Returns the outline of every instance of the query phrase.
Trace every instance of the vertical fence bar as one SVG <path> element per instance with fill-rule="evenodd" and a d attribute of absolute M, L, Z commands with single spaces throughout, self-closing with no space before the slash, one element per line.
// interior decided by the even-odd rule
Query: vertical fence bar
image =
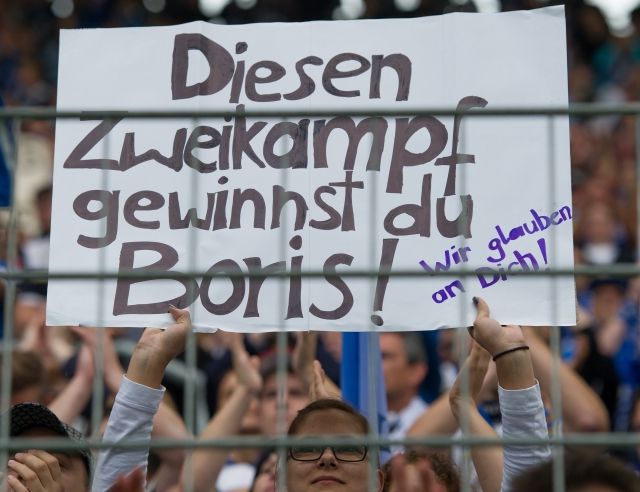
<path fill-rule="evenodd" d="M 363 321 L 365 327 L 371 332 L 367 339 L 368 346 L 367 369 L 370 376 L 367 381 L 368 386 L 367 391 L 369 398 L 367 405 L 370 426 L 368 438 L 380 437 L 378 425 L 378 393 L 383 390 L 377 386 L 378 377 L 377 360 L 374 356 L 380 348 L 379 332 L 383 328 L 372 323 L 370 318 L 366 317 Z M 379 257 L 377 250 L 378 224 L 377 216 L 379 196 L 378 191 L 378 173 L 374 172 L 371 179 L 370 196 L 371 204 L 369 218 L 369 269 L 372 274 L 378 270 L 377 258 Z M 375 458 L 368 461 L 368 491 L 375 491 L 377 483 L 377 471 L 381 456 L 381 447 L 376 445 L 369 445 L 370 455 Z M 370 297 L 370 306 L 374 305 L 376 282 L 376 277 L 368 277 Z M 370 152 L 373 145 L 373 137 L 368 135 Z M 358 342 L 359 350 L 362 342 L 359 336 Z M 364 369 L 360 366 L 358 373 Z M 359 379 L 362 375 L 358 374 Z"/>
<path fill-rule="evenodd" d="M 558 277 L 551 277 L 550 282 L 552 302 L 550 303 L 552 311 L 551 316 L 554 322 L 551 328 L 551 351 L 553 355 L 551 373 L 551 391 L 552 413 L 554 421 L 553 434 L 561 438 L 563 434 L 562 417 L 562 391 L 559 377 L 560 371 L 560 338 L 559 329 L 557 325 L 558 313 L 557 305 L 558 299 L 557 293 L 558 289 L 557 285 Z M 548 140 L 548 171 L 550 196 L 548 205 L 549 210 L 554 209 L 554 198 L 556 194 L 556 182 L 555 178 L 556 160 L 555 148 L 556 144 L 554 126 L 554 117 L 550 114 L 547 118 Z M 558 492 L 564 492 L 565 488 L 564 473 L 564 446 L 553 446 L 553 491 Z M 552 244 L 550 250 L 553 258 L 558 258 L 556 229 L 551 227 L 551 240 Z"/>
<path fill-rule="evenodd" d="M 640 114 L 635 114 L 634 118 L 635 130 L 634 137 L 635 135 L 635 181 L 636 219 L 635 223 L 636 225 L 636 264 L 640 264 Z"/>
<path fill-rule="evenodd" d="M 195 411 L 197 407 L 195 400 L 198 396 L 196 395 L 195 386 L 197 375 L 197 359 L 196 336 L 193 329 L 187 333 L 185 349 L 185 361 L 183 407 L 183 412 L 187 431 L 190 435 L 197 436 L 198 432 L 196 415 Z M 195 227 L 190 227 L 188 234 L 188 269 L 193 272 L 199 270 L 197 258 L 196 237 L 196 231 Z M 186 167 L 191 173 L 190 188 L 191 192 L 191 207 L 197 212 L 200 179 L 199 181 L 195 165 Z M 191 471 L 193 450 L 189 449 L 183 465 L 187 472 L 182 475 L 186 477 L 185 490 L 189 492 L 193 490 L 193 477 Z M 192 120 L 192 133 L 200 125 L 197 117 Z M 182 308 L 188 308 L 193 318 L 194 304 L 188 306 L 176 306 Z M 189 289 L 193 289 L 193 283 L 189 283 Z M 189 300 L 193 297 L 188 295 Z"/>
<path fill-rule="evenodd" d="M 287 434 L 287 416 L 288 380 L 289 376 L 288 371 L 289 360 L 288 347 L 288 333 L 286 327 L 286 312 L 287 298 L 285 290 L 289 277 L 279 277 L 278 282 L 278 292 L 280 312 L 275 314 L 281 316 L 276 337 L 276 384 L 277 390 L 276 433 L 280 438 Z M 279 213 L 283 214 L 283 218 L 280 222 L 281 226 L 279 230 L 279 258 L 286 259 L 287 230 L 289 223 L 288 207 L 283 206 Z M 278 491 L 286 491 L 287 471 L 286 467 L 287 455 L 287 446 L 277 445 L 278 462 L 286 466 L 278 466 Z M 285 203 L 284 198 L 288 184 L 288 154 L 285 147 L 284 139 L 282 139 L 282 155 L 286 156 L 281 163 L 280 182 L 282 190 L 280 192 L 280 203 Z M 288 272 L 292 273 L 289 268 L 287 267 Z M 284 117 L 282 121 L 288 121 Z"/>
<path fill-rule="evenodd" d="M 12 364 L 14 344 L 14 309 L 16 297 L 16 280 L 10 279 L 5 283 L 4 316 L 4 330 L 2 344 L 2 372 L 0 394 L 0 439 L 4 442 L 9 440 L 9 410 L 11 402 L 12 382 Z M 6 233 L 7 247 L 7 273 L 17 273 L 17 230 L 18 222 L 17 218 L 18 212 L 16 204 L 16 177 L 18 165 L 18 144 L 22 124 L 22 120 L 8 120 L 7 126 L 11 125 L 15 143 L 8 153 L 9 162 L 7 167 L 10 174 L 11 190 L 11 198 L 9 216 Z M 0 454 L 0 473 L 6 473 L 8 454 L 6 448 L 2 448 Z"/>
<path fill-rule="evenodd" d="M 102 332 L 97 335 L 96 353 L 94 355 L 94 362 L 95 370 L 92 388 L 90 432 L 91 436 L 97 436 L 99 431 L 103 415 L 104 403 L 104 380 L 103 376 L 104 358 L 103 336 Z M 101 182 L 102 189 L 109 190 L 109 174 L 107 166 L 107 161 L 111 148 L 111 135 L 107 134 L 104 139 L 103 150 L 104 154 L 101 165 Z M 105 308 L 105 302 L 99 302 L 97 309 L 98 331 L 104 330 Z M 103 275 L 106 271 L 106 252 L 105 248 L 100 248 L 98 255 L 99 262 L 98 269 L 98 274 Z M 98 299 L 105 299 L 105 278 L 99 277 L 97 286 L 98 292 Z M 102 234 L 106 234 L 106 223 L 101 223 Z M 115 123 L 109 119 L 109 123 Z"/>

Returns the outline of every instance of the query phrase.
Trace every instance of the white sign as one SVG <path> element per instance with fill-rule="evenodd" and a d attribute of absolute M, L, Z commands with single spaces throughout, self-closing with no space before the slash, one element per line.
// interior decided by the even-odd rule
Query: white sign
<path fill-rule="evenodd" d="M 50 280 L 46 321 L 51 325 L 157 326 L 168 323 L 167 305 L 190 306 L 196 327 L 243 331 L 306 330 L 432 329 L 470 324 L 474 315 L 472 295 L 486 298 L 500 322 L 526 324 L 575 324 L 575 295 L 572 277 L 513 276 L 514 272 L 573 266 L 568 118 L 478 116 L 486 108 L 564 106 L 568 105 L 564 9 L 555 7 L 535 11 L 494 14 L 455 14 L 417 19 L 224 26 L 200 22 L 171 27 L 68 30 L 61 33 L 58 110 L 182 110 L 315 112 L 398 110 L 398 117 L 357 116 L 136 119 L 132 117 L 64 119 L 57 121 L 50 272 L 208 273 L 204 277 L 163 279 Z M 381 270 L 420 272 L 414 277 L 351 277 L 348 273 Z M 459 108 L 457 116 L 410 115 L 418 108 Z M 289 277 L 273 277 L 284 270 L 294 273 Z M 300 276 L 305 271 L 317 272 L 315 278 Z M 250 270 L 264 275 L 242 277 Z M 450 273 L 470 270 L 469 277 Z"/>

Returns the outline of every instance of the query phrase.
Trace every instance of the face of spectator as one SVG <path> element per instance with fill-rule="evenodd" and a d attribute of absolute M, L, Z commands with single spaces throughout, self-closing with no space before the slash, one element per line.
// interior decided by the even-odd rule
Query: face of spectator
<path fill-rule="evenodd" d="M 381 333 L 380 340 L 383 370 L 388 402 L 392 405 L 394 400 L 411 398 L 415 395 L 421 380 L 425 375 L 426 371 L 424 364 L 410 364 L 402 336 L 394 333 Z M 398 409 L 391 408 L 393 411 Z"/>
<path fill-rule="evenodd" d="M 622 307 L 623 301 L 623 294 L 621 289 L 619 286 L 606 284 L 597 287 L 593 293 L 592 308 L 596 320 L 603 322 L 618 316 L 619 312 Z"/>
<path fill-rule="evenodd" d="M 275 481 L 276 473 L 277 455 L 273 452 L 266 461 L 261 465 L 250 492 L 275 492 Z"/>
<path fill-rule="evenodd" d="M 591 206 L 586 212 L 584 220 L 585 222 L 585 234 L 588 241 L 597 244 L 615 242 L 616 227 L 615 220 L 612 213 L 607 206 L 603 204 Z"/>
<path fill-rule="evenodd" d="M 60 473 L 57 482 L 65 492 L 89 492 L 89 479 L 85 465 L 82 458 L 78 456 L 54 452 L 50 452 L 49 455 L 56 459 L 59 467 Z M 22 437 L 60 437 L 60 435 L 50 430 L 42 428 L 33 428 L 19 435 Z M 31 461 L 32 465 L 28 467 L 33 472 L 37 472 L 37 466 L 47 466 L 41 459 L 34 456 Z M 57 469 L 54 473 L 57 475 Z M 13 470 L 11 473 L 16 474 Z M 50 471 L 52 466 L 49 466 Z"/>
<path fill-rule="evenodd" d="M 277 430 L 277 424 L 278 420 L 277 413 L 278 402 L 277 393 L 277 377 L 275 373 L 264 380 L 263 390 L 261 394 L 259 414 L 262 433 L 269 436 L 275 435 Z M 283 403 L 286 415 L 285 427 L 287 428 L 299 410 L 303 408 L 309 403 L 308 396 L 301 381 L 296 375 L 287 374 L 286 393 Z"/>
<path fill-rule="evenodd" d="M 328 491 L 343 492 L 365 492 L 369 490 L 368 485 L 369 459 L 368 455 L 363 461 L 349 462 L 338 460 L 331 448 L 325 448 L 318 459 L 311 461 L 298 461 L 289 457 L 287 461 L 287 490 L 298 492 Z M 325 409 L 312 412 L 305 417 L 297 431 L 296 436 L 312 436 L 335 435 L 352 436 L 363 435 L 359 425 L 353 416 L 337 409 Z M 383 479 L 382 473 L 379 469 L 376 478 L 378 485 L 377 491 L 382 491 Z"/>

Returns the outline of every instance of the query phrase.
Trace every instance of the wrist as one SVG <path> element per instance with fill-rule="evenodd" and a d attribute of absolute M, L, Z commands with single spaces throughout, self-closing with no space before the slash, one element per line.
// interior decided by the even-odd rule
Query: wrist
<path fill-rule="evenodd" d="M 505 349 L 492 355 L 492 358 L 494 362 L 498 360 L 499 358 L 510 355 L 517 351 L 527 351 L 529 350 L 529 346 L 525 344 L 520 344 L 522 345 L 517 345 L 510 348 Z"/>
<path fill-rule="evenodd" d="M 162 366 L 166 367 L 171 361 L 173 358 L 170 354 L 166 354 L 154 347 L 143 344 L 138 344 L 135 348 L 131 359 L 138 359 L 148 364 L 152 364 L 156 366 Z"/>
<path fill-rule="evenodd" d="M 148 386 L 156 388 L 160 387 L 166 367 L 170 360 L 154 351 L 148 349 L 143 346 L 137 346 L 133 353 L 126 376 L 132 381 Z"/>

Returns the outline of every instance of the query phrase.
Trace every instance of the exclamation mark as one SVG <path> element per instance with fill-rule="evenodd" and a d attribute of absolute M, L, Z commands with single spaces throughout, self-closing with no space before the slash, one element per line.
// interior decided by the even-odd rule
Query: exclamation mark
<path fill-rule="evenodd" d="M 397 237 L 392 239 L 383 239 L 383 242 L 381 256 L 379 267 L 379 272 L 385 270 L 387 271 L 391 269 L 398 241 Z M 386 274 L 379 274 L 375 291 L 373 305 L 373 309 L 374 313 L 382 310 L 386 289 L 389 279 L 389 275 L 385 273 Z M 385 323 L 380 315 L 372 314 L 371 319 L 372 323 L 377 326 L 381 326 Z"/>
<path fill-rule="evenodd" d="M 537 240 L 538 245 L 542 255 L 544 262 L 544 263 L 548 265 L 547 251 L 545 239 L 541 238 L 542 239 Z"/>

